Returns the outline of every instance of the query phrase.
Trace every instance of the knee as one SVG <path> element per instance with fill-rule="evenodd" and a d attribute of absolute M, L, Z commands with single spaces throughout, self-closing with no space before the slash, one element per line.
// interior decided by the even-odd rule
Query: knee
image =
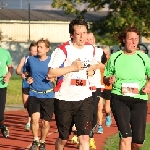
<path fill-rule="evenodd" d="M 126 137 L 128 138 L 121 138 L 121 144 L 125 145 L 128 146 L 126 145 L 131 145 L 132 138 L 130 137 Z"/>
<path fill-rule="evenodd" d="M 79 139 L 80 144 L 89 142 L 89 135 L 81 135 L 78 137 Z"/>
<path fill-rule="evenodd" d="M 103 104 L 99 103 L 101 104 L 98 104 L 98 111 L 102 111 L 103 107 Z"/>
<path fill-rule="evenodd" d="M 67 142 L 67 140 L 63 140 L 60 138 L 58 138 L 57 140 L 57 144 L 58 143 L 61 145 L 65 146 Z"/>
<path fill-rule="evenodd" d="M 49 121 L 42 120 L 42 123 L 43 127 L 48 128 L 50 127 Z"/>
<path fill-rule="evenodd" d="M 142 144 L 132 143 L 131 145 L 131 149 L 134 150 L 138 150 L 144 145 Z"/>

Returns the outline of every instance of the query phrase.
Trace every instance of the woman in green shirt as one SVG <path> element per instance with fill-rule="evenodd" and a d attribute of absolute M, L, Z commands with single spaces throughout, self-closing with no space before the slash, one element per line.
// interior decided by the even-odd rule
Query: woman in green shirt
<path fill-rule="evenodd" d="M 145 75 L 150 76 L 150 58 L 145 54 L 137 50 L 137 46 L 139 42 L 139 37 L 140 33 L 136 27 L 131 26 L 127 28 L 120 34 L 119 39 L 124 49 L 112 54 L 108 62 L 107 62 L 104 74 L 104 80 L 105 84 L 114 84 L 111 93 L 111 106 L 114 117 L 116 121 L 117 126 L 120 133 L 120 137 L 119 150 L 137 150 L 141 147 L 144 142 L 145 138 L 145 129 L 146 125 L 147 107 L 148 93 L 150 93 L 150 82 L 145 80 Z"/>

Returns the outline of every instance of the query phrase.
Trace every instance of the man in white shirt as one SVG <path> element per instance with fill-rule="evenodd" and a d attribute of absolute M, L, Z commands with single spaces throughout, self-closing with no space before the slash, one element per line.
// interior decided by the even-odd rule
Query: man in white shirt
<path fill-rule="evenodd" d="M 56 101 L 55 102 L 56 118 L 56 122 L 58 129 L 59 137 L 56 141 L 55 146 L 55 150 L 63 150 L 66 143 L 69 137 L 70 131 L 70 127 L 73 121 L 75 123 L 80 144 L 79 149 L 82 150 L 89 150 L 89 134 L 92 128 L 93 110 L 93 105 L 92 92 L 89 87 L 92 86 L 91 80 L 94 73 L 97 67 L 98 62 L 94 56 L 94 51 L 95 51 L 94 47 L 86 42 L 87 38 L 87 32 L 88 26 L 86 21 L 78 19 L 75 19 L 70 22 L 69 27 L 69 31 L 71 40 L 63 44 L 57 48 L 55 55 L 49 65 L 48 78 L 58 77 L 62 78 L 61 84 L 57 90 L 55 94 Z"/>

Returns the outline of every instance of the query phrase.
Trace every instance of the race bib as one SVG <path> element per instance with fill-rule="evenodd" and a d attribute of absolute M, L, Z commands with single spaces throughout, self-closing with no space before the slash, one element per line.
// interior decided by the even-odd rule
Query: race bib
<path fill-rule="evenodd" d="M 86 86 L 86 80 L 76 79 L 71 79 L 71 84 L 69 85 L 82 86 Z"/>
<path fill-rule="evenodd" d="M 128 96 L 134 96 L 138 94 L 139 92 L 139 84 L 137 83 L 122 83 L 122 94 Z"/>

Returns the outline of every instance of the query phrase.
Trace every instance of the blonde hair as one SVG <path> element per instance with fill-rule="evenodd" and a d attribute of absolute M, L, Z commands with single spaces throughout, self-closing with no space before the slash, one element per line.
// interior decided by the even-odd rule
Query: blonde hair
<path fill-rule="evenodd" d="M 45 43 L 46 48 L 50 48 L 50 41 L 47 39 L 42 38 L 38 40 L 37 43 L 37 44 L 40 43 Z"/>

